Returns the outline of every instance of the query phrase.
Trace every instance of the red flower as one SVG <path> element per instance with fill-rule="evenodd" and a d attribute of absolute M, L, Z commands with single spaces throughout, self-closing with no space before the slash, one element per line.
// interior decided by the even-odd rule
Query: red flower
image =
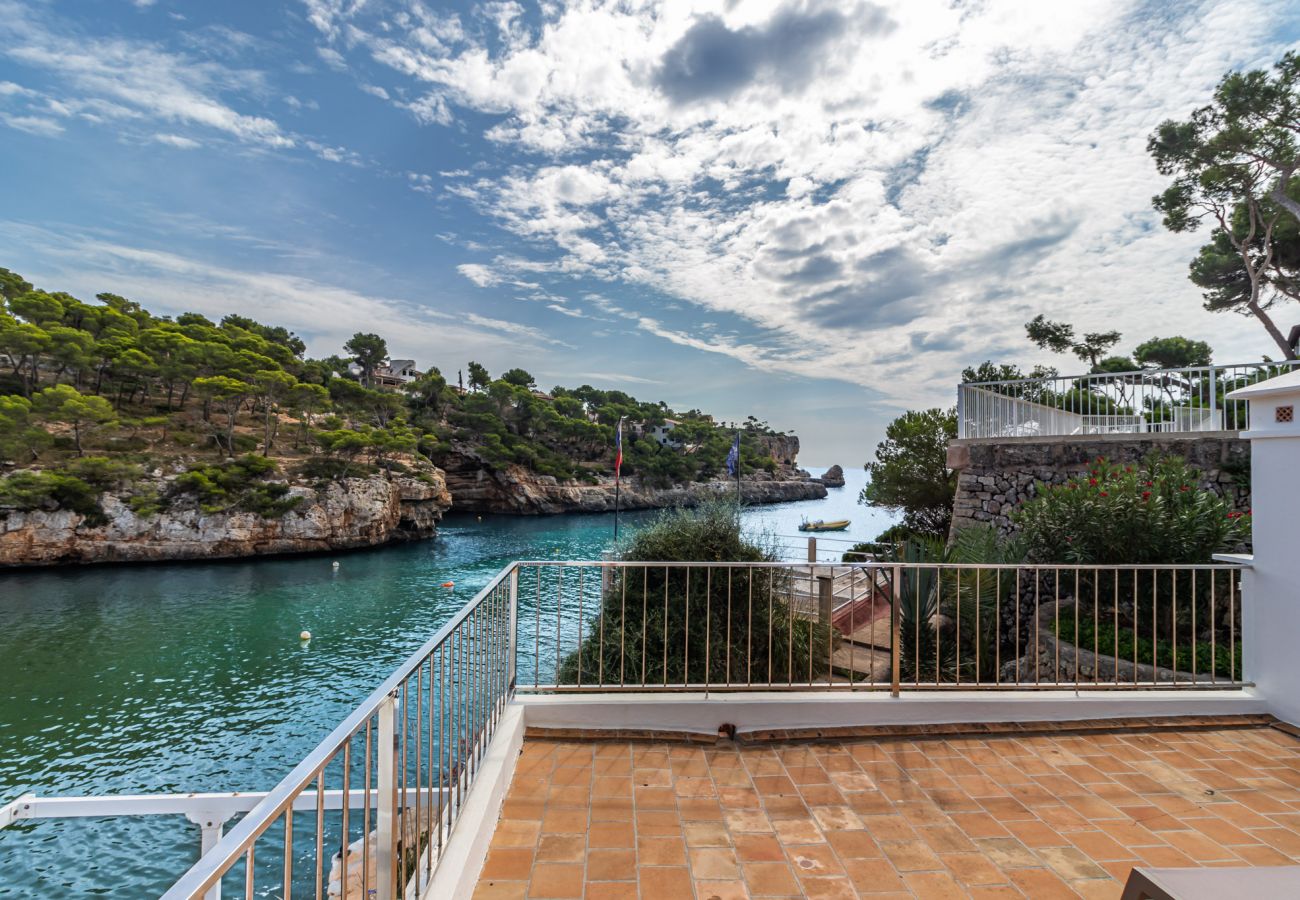
<path fill-rule="evenodd" d="M 1089 481 L 1089 485 L 1092 486 L 1097 486 L 1098 482 L 1096 478 L 1090 478 Z"/>
<path fill-rule="evenodd" d="M 1104 491 L 1101 491 L 1099 495 L 1102 497 L 1106 497 L 1108 496 L 1108 492 Z"/>
<path fill-rule="evenodd" d="M 1180 492 L 1185 492 L 1189 490 L 1189 488 L 1187 485 L 1183 485 L 1179 487 Z"/>
<path fill-rule="evenodd" d="M 1125 466 L 1125 472 L 1128 473 L 1132 473 L 1133 469 L 1131 466 L 1127 466 L 1126 468 Z"/>
<path fill-rule="evenodd" d="M 1142 498 L 1144 501 L 1149 499 L 1151 495 L 1151 491 L 1144 491 L 1142 494 Z"/>

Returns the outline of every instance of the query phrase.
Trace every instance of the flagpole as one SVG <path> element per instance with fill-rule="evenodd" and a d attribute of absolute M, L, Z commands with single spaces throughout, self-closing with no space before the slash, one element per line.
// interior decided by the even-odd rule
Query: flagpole
<path fill-rule="evenodd" d="M 740 445 L 741 433 L 737 429 L 736 440 L 736 476 L 737 498 L 737 509 L 739 510 L 742 501 L 741 494 L 741 464 Z"/>
<path fill-rule="evenodd" d="M 616 426 L 615 494 L 614 539 L 615 545 L 617 545 L 619 536 L 620 492 L 620 479 L 622 455 L 622 424 L 625 417 L 621 417 Z"/>

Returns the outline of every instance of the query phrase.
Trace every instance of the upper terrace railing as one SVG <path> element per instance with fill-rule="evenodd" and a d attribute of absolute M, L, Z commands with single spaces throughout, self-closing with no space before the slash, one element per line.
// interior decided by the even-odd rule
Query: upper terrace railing
<path fill-rule="evenodd" d="M 1233 688 L 1242 686 L 1240 569 L 1232 565 L 1156 566 L 853 564 L 850 579 L 836 578 L 842 566 L 817 563 L 538 562 L 513 563 L 392 675 L 225 835 L 165 894 L 167 900 L 197 900 L 220 888 L 243 897 L 416 897 L 430 882 L 513 692 L 868 691 L 1041 689 L 1058 690 Z"/>
<path fill-rule="evenodd" d="M 1040 378 L 961 384 L 958 389 L 958 438 L 987 438 L 1239 430 L 1248 428 L 1247 402 L 1226 399 L 1227 392 L 1282 374 L 1300 362 L 1286 361 L 1274 363 L 1255 363 Z"/>

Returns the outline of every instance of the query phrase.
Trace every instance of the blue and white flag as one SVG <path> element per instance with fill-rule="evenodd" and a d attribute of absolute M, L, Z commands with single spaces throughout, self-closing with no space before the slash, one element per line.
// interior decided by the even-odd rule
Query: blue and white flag
<path fill-rule="evenodd" d="M 726 467 L 729 475 L 736 476 L 738 472 L 740 457 L 740 432 L 737 431 L 735 439 L 726 459 Z"/>

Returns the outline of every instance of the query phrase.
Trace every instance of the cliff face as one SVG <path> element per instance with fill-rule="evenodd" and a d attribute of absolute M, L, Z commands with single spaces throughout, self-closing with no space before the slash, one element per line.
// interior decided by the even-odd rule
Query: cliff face
<path fill-rule="evenodd" d="M 318 489 L 308 486 L 292 486 L 289 495 L 303 497 L 297 506 L 277 519 L 244 512 L 206 514 L 194 507 L 178 506 L 148 517 L 136 516 L 123 497 L 107 494 L 101 500 L 108 524 L 86 528 L 82 515 L 65 510 L 0 513 L 0 567 L 79 563 L 125 562 L 225 558 L 359 548 L 430 537 L 451 500 L 439 472 L 427 482 L 401 476 L 389 480 L 380 475 L 343 480 Z"/>
<path fill-rule="evenodd" d="M 554 514 L 568 512 L 606 512 L 615 510 L 615 494 L 613 478 L 605 478 L 594 484 L 558 480 L 550 476 L 538 475 L 515 465 L 500 469 L 491 468 L 471 451 L 464 449 L 448 456 L 442 463 L 448 487 L 455 499 L 457 512 L 481 512 L 503 514 Z M 619 505 L 623 510 L 692 506 L 711 496 L 726 495 L 735 490 L 735 481 L 728 479 L 662 488 L 651 487 L 634 478 L 624 478 L 621 487 Z M 742 478 L 742 498 L 746 503 L 765 504 L 825 498 L 826 487 L 800 470 L 787 468 L 772 476 L 764 472 Z"/>
<path fill-rule="evenodd" d="M 781 466 L 793 468 L 796 464 L 798 455 L 800 451 L 800 439 L 794 435 L 760 435 L 757 439 L 760 448 Z"/>

